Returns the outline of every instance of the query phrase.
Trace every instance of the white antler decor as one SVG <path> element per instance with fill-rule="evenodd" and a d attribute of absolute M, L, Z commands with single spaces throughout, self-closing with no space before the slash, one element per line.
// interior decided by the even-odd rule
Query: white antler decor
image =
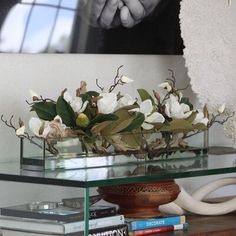
<path fill-rule="evenodd" d="M 236 197 L 221 203 L 207 203 L 203 201 L 204 197 L 210 193 L 224 186 L 236 184 L 236 178 L 224 178 L 209 183 L 201 187 L 190 196 L 181 186 L 181 192 L 178 197 L 175 201 L 166 205 L 160 206 L 160 210 L 167 213 L 172 214 L 176 214 L 181 215 L 185 213 L 185 210 L 195 214 L 206 215 L 222 215 L 236 210 Z"/>

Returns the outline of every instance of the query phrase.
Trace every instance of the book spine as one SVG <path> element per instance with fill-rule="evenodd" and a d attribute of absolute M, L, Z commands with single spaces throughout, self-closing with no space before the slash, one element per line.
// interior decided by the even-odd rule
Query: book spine
<path fill-rule="evenodd" d="M 130 230 L 137 230 L 153 228 L 164 226 L 176 225 L 186 223 L 185 218 L 185 216 L 176 216 L 172 217 L 160 218 L 153 219 L 139 220 L 130 222 L 129 227 Z"/>
<path fill-rule="evenodd" d="M 158 233 L 166 232 L 170 231 L 181 230 L 187 230 L 188 228 L 188 223 L 184 223 L 184 224 L 173 225 L 167 226 L 163 226 L 158 228 L 144 229 L 145 230 L 131 231 L 129 232 L 129 236 L 139 236 L 151 234 Z"/>
<path fill-rule="evenodd" d="M 123 225 L 116 225 L 111 227 L 101 228 L 93 230 L 90 230 L 89 232 L 89 236 L 92 236 L 111 235 L 128 236 L 128 226 L 125 224 L 121 224 Z"/>
<path fill-rule="evenodd" d="M 19 217 L 33 219 L 39 219 L 54 220 L 66 222 L 79 221 L 83 220 L 83 212 L 65 215 L 66 214 L 54 214 L 52 209 L 52 214 L 47 214 L 43 212 L 22 211 L 11 209 L 6 209 L 2 208 L 1 207 L 0 212 L 2 216 L 6 216 Z M 111 216 L 116 214 L 116 209 L 115 207 L 111 207 L 109 208 L 97 209 L 93 209 L 89 210 L 89 219 L 93 219 Z"/>
<path fill-rule="evenodd" d="M 105 217 L 112 216 L 116 214 L 116 208 L 110 207 L 112 208 L 102 209 L 94 209 L 89 211 L 89 219 L 93 219 Z"/>
<path fill-rule="evenodd" d="M 108 217 L 100 218 L 89 220 L 89 228 L 90 230 L 93 229 L 105 227 L 122 224 L 124 224 L 124 216 L 122 215 L 115 215 L 117 216 L 112 216 Z M 85 226 L 84 225 L 84 221 L 80 221 L 82 222 L 74 222 L 68 223 L 64 225 L 64 232 L 61 232 L 65 234 L 67 233 L 71 233 L 76 232 L 83 231 Z"/>

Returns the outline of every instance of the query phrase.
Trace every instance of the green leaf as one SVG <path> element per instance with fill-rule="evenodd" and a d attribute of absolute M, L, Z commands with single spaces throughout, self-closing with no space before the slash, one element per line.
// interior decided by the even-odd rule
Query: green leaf
<path fill-rule="evenodd" d="M 192 109 L 193 111 L 193 105 L 190 101 L 188 97 L 182 97 L 180 103 L 183 103 L 189 106 L 191 111 Z"/>
<path fill-rule="evenodd" d="M 166 125 L 162 127 L 159 131 L 161 132 L 161 131 L 178 132 L 184 132 L 182 133 L 188 132 L 194 130 L 193 127 L 193 125 L 188 121 L 184 119 L 177 119 L 175 120 L 174 120 L 170 122 Z"/>
<path fill-rule="evenodd" d="M 133 120 L 132 116 L 131 118 L 129 118 L 125 120 L 118 120 L 120 121 L 117 125 L 117 122 L 114 126 L 113 124 L 113 128 L 111 128 L 110 132 L 111 136 L 113 134 L 115 134 L 123 130 L 131 124 Z"/>
<path fill-rule="evenodd" d="M 121 139 L 124 143 L 128 144 L 130 147 L 134 148 L 139 149 L 141 144 L 142 144 L 142 134 L 140 133 L 134 134 L 136 133 L 131 133 L 127 134 L 122 134 Z"/>
<path fill-rule="evenodd" d="M 195 120 L 197 113 L 198 112 L 192 112 L 192 113 L 189 117 L 184 120 L 186 120 L 191 123 Z"/>
<path fill-rule="evenodd" d="M 90 99 L 88 98 L 90 98 L 88 94 L 80 94 L 79 97 L 81 97 L 82 101 L 84 102 L 88 100 Z"/>
<path fill-rule="evenodd" d="M 148 99 L 150 99 L 154 105 L 154 101 L 151 95 L 144 89 L 137 89 L 137 90 L 142 101 L 144 101 Z"/>
<path fill-rule="evenodd" d="M 97 123 L 100 123 L 106 121 L 114 121 L 118 119 L 118 116 L 115 114 L 100 114 L 96 116 L 90 123 L 91 126 Z"/>
<path fill-rule="evenodd" d="M 105 121 L 101 123 L 99 123 L 97 124 L 92 127 L 91 132 L 96 135 L 97 134 L 99 133 L 105 128 L 113 122 L 114 121 Z"/>
<path fill-rule="evenodd" d="M 116 111 L 115 114 L 117 116 L 117 120 L 116 120 L 112 122 L 101 130 L 101 133 L 104 135 L 111 135 L 119 132 L 126 128 L 127 126 L 131 124 L 131 123 L 135 117 L 128 112 L 129 111 L 124 109 L 120 109 Z"/>
<path fill-rule="evenodd" d="M 31 110 L 36 112 L 36 113 L 40 119 L 50 121 L 54 119 L 57 114 L 56 108 L 56 104 L 52 102 L 37 102 L 32 105 Z"/>
<path fill-rule="evenodd" d="M 158 131 L 164 126 L 165 126 L 165 123 L 162 123 L 158 122 L 156 123 L 151 123 L 154 127 L 154 129 Z"/>
<path fill-rule="evenodd" d="M 128 111 L 135 108 L 139 108 L 139 105 L 136 103 L 132 105 L 123 106 L 123 107 L 118 109 L 115 113 L 116 113 L 121 110 L 125 110 Z"/>
<path fill-rule="evenodd" d="M 193 126 L 195 130 L 200 130 L 204 131 L 208 129 L 208 127 L 201 123 L 198 123 L 194 125 Z"/>
<path fill-rule="evenodd" d="M 145 117 L 143 113 L 137 113 L 136 117 L 135 117 L 130 125 L 123 130 L 121 131 L 124 132 L 129 132 L 135 129 L 140 128 L 144 121 L 145 121 Z"/>
<path fill-rule="evenodd" d="M 76 125 L 76 117 L 75 113 L 69 103 L 66 102 L 62 96 L 60 96 L 57 101 L 56 108 L 57 113 L 61 118 L 64 124 L 69 127 L 75 127 Z"/>
<path fill-rule="evenodd" d="M 85 143 L 91 144 L 95 143 L 96 139 L 96 137 L 92 136 L 85 136 L 83 139 Z"/>
<path fill-rule="evenodd" d="M 99 93 L 95 91 L 89 91 L 85 93 L 91 97 L 94 96 L 95 97 L 99 96 Z"/>

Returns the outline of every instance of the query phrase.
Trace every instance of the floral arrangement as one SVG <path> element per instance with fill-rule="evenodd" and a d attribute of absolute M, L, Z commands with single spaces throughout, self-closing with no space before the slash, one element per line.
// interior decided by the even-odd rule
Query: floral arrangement
<path fill-rule="evenodd" d="M 31 110 L 37 114 L 37 117 L 32 117 L 29 121 L 29 126 L 33 134 L 26 133 L 24 124 L 20 119 L 19 128 L 13 125 L 12 118 L 8 121 L 1 118 L 4 123 L 15 130 L 17 136 L 26 138 L 37 145 L 35 137 L 45 139 L 48 145 L 48 150 L 56 156 L 58 151 L 54 144 L 59 140 L 78 137 L 85 152 L 90 152 L 103 155 L 111 152 L 110 147 L 112 146 L 116 153 L 136 154 L 136 156 L 148 153 L 150 158 L 156 156 L 188 147 L 187 138 L 204 131 L 211 127 L 215 123 L 219 123 L 223 124 L 227 119 L 219 119 L 223 115 L 226 105 L 222 105 L 215 113 L 209 114 L 207 106 L 200 110 L 195 110 L 188 97 L 183 96 L 182 91 L 188 87 L 179 90 L 176 86 L 176 80 L 173 71 L 170 70 L 172 76 L 164 82 L 158 85 L 157 90 L 153 91 L 153 95 L 143 89 L 137 89 L 140 98 L 133 97 L 128 94 L 123 94 L 120 92 L 116 92 L 117 87 L 133 82 L 133 80 L 124 75 L 120 75 L 120 71 L 121 67 L 118 67 L 113 83 L 107 91 L 96 81 L 99 91 L 91 91 L 87 89 L 87 83 L 82 80 L 74 98 L 65 88 L 56 101 L 49 98 L 44 98 L 31 91 L 32 101 L 27 102 Z M 158 132 L 158 137 L 152 137 Z"/>

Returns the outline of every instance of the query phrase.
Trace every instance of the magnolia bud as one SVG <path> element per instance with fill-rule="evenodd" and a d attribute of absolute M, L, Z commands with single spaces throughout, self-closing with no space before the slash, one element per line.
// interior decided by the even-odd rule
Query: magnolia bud
<path fill-rule="evenodd" d="M 225 103 L 223 104 L 218 108 L 218 111 L 221 115 L 225 110 Z"/>
<path fill-rule="evenodd" d="M 77 116 L 76 121 L 76 125 L 80 127 L 84 127 L 84 128 L 88 126 L 90 122 L 89 119 L 86 114 L 82 113 L 81 113 Z"/>

